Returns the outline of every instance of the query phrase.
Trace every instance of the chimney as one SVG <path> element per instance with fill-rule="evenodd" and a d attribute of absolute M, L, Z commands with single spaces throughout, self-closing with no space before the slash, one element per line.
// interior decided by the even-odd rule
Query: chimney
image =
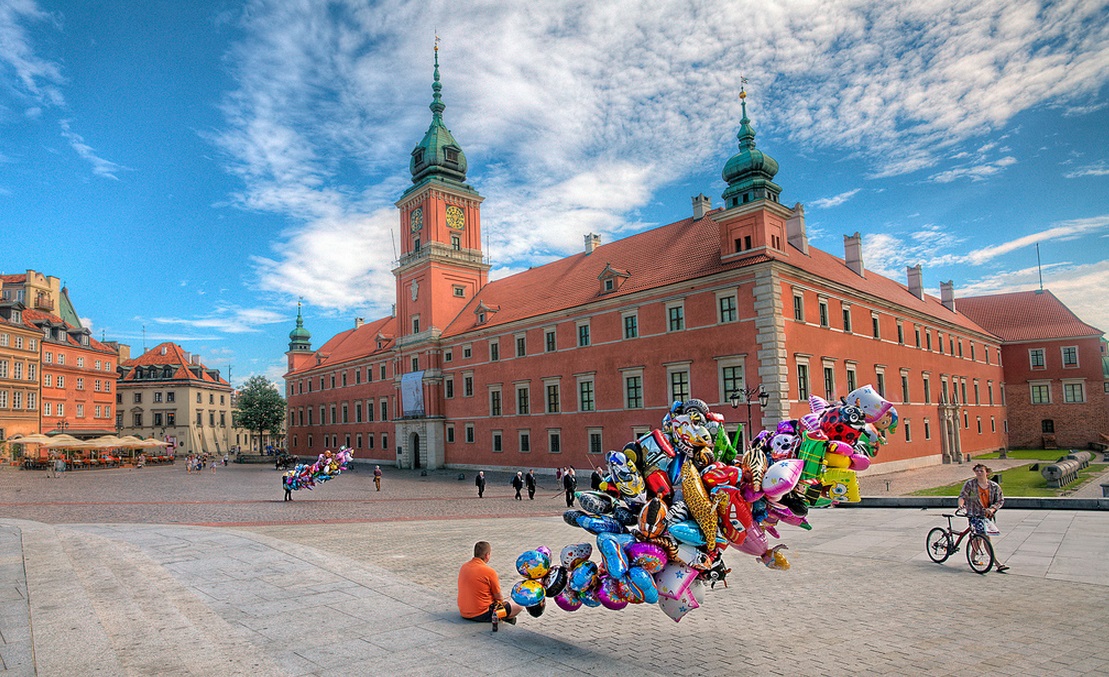
<path fill-rule="evenodd" d="M 599 235 L 591 233 L 584 235 L 584 250 L 586 255 L 591 254 L 601 243 L 601 239 Z"/>
<path fill-rule="evenodd" d="M 199 355 L 197 355 L 193 354 L 190 361 L 192 365 L 196 366 L 200 366 L 201 363 Z"/>
<path fill-rule="evenodd" d="M 908 288 L 910 293 L 919 299 L 923 300 L 922 268 L 920 263 L 915 266 L 907 268 Z"/>
<path fill-rule="evenodd" d="M 862 258 L 861 243 L 861 234 L 857 231 L 851 236 L 844 235 L 845 262 L 848 268 L 861 277 L 865 277 L 865 275 Z"/>
<path fill-rule="evenodd" d="M 364 323 L 364 319 L 361 317 L 356 317 L 355 320 L 355 324 L 354 322 L 355 329 L 362 327 Z"/>
<path fill-rule="evenodd" d="M 787 242 L 804 254 L 808 255 L 808 245 L 804 214 L 804 208 L 802 204 L 798 202 L 793 206 L 793 215 L 787 220 L 786 224 Z"/>
<path fill-rule="evenodd" d="M 191 355 L 190 353 L 186 351 L 182 351 L 184 359 L 186 363 L 186 364 L 190 364 L 192 360 Z"/>
<path fill-rule="evenodd" d="M 698 221 L 702 219 L 706 213 L 712 209 L 711 199 L 703 194 L 699 194 L 692 198 L 693 212 L 693 217 L 694 221 Z"/>
<path fill-rule="evenodd" d="M 953 282 L 954 281 L 950 280 L 949 281 L 940 283 L 941 302 L 950 312 L 956 312 L 955 305 L 955 300 Z"/>

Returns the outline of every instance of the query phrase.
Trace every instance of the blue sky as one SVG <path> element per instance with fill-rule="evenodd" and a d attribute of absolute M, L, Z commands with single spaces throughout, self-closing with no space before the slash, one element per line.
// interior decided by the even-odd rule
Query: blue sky
<path fill-rule="evenodd" d="M 605 242 L 688 216 L 691 196 L 703 192 L 720 205 L 722 166 L 736 150 L 740 78 L 745 76 L 758 147 L 778 160 L 782 203 L 804 203 L 812 244 L 842 257 L 842 235 L 862 232 L 865 266 L 904 283 L 906 265 L 923 264 L 926 289 L 938 294 L 939 281 L 954 280 L 957 297 L 1037 287 L 1035 243 L 1040 243 L 1045 285 L 1088 322 L 1109 331 L 1109 105 L 1109 2 L 1101 1 L 732 1 L 486 2 L 168 1 L 0 0 L 0 273 L 33 269 L 65 280 L 78 311 L 97 335 L 133 346 L 173 340 L 240 382 L 253 373 L 279 379 L 299 296 L 315 346 L 354 322 L 390 313 L 397 213 L 392 204 L 409 183 L 408 155 L 430 122 L 432 46 L 439 34 L 446 122 L 468 155 L 470 183 L 484 195 L 483 228 L 496 278 L 581 250 L 583 233 L 599 232 Z"/>

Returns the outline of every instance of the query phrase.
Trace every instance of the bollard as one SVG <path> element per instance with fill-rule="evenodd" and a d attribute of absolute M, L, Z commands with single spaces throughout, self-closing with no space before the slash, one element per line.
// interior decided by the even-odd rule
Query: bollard
<path fill-rule="evenodd" d="M 1103 493 L 1103 497 L 1109 498 L 1109 482 L 1101 484 L 1101 488 Z"/>
<path fill-rule="evenodd" d="M 889 492 L 890 490 L 890 481 L 886 481 L 885 483 L 886 487 L 886 492 Z"/>

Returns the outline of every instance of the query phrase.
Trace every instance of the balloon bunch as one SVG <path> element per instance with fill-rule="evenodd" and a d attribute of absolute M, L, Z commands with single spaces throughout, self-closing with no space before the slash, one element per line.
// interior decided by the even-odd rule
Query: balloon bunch
<path fill-rule="evenodd" d="M 741 449 L 740 430 L 729 440 L 722 417 L 698 399 L 674 403 L 659 428 L 606 455 L 607 468 L 598 491 L 580 491 L 575 494 L 581 509 L 564 512 L 564 521 L 594 534 L 601 562 L 592 562 L 593 545 L 584 543 L 564 547 L 559 564 L 551 564 L 551 551 L 544 546 L 521 554 L 516 566 L 525 579 L 514 586 L 511 596 L 534 616 L 542 614 L 547 596 L 568 612 L 586 606 L 618 610 L 630 604 L 656 604 L 675 622 L 702 603 L 705 585 L 725 584 L 729 572 L 721 555 L 728 546 L 753 556 L 770 569 L 789 569 L 782 544 L 771 546 L 767 537 L 780 538 L 777 527 L 780 522 L 811 530 L 807 515 L 810 507 L 859 500 L 856 472 L 867 468 L 887 432 L 896 431 L 897 411 L 870 386 L 854 390 L 838 404 L 810 397 L 811 414 L 779 423 L 774 431 L 762 431 Z"/>
<path fill-rule="evenodd" d="M 314 464 L 297 464 L 294 469 L 286 472 L 282 478 L 283 484 L 292 490 L 298 490 L 304 488 L 311 490 L 318 483 L 325 482 L 341 474 L 341 472 L 347 469 L 353 453 L 350 448 L 344 446 L 340 448 L 338 452 L 326 451 L 320 454 Z"/>

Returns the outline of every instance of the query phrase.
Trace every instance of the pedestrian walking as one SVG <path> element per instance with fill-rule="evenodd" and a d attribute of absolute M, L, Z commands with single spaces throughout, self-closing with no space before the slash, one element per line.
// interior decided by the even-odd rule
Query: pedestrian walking
<path fill-rule="evenodd" d="M 560 468 L 556 468 L 556 481 L 561 482 L 564 472 L 563 473 L 564 469 L 563 467 L 558 467 Z"/>
<path fill-rule="evenodd" d="M 515 490 L 515 500 L 522 500 L 521 491 L 523 489 L 524 485 L 523 477 L 521 472 L 517 472 L 511 481 L 511 484 Z"/>
<path fill-rule="evenodd" d="M 563 488 L 565 493 L 566 503 L 567 508 L 573 507 L 574 499 L 574 493 L 576 489 L 576 479 L 571 469 L 564 473 L 562 477 Z"/>
<path fill-rule="evenodd" d="M 292 501 L 292 486 L 290 480 L 291 478 L 287 476 L 283 476 L 282 481 L 284 492 L 284 501 Z"/>
<path fill-rule="evenodd" d="M 525 478 L 525 483 L 527 488 L 529 500 L 534 500 L 534 496 L 536 491 L 536 478 L 534 473 L 534 469 L 530 469 Z"/>
<path fill-rule="evenodd" d="M 377 491 L 379 492 L 381 487 L 382 472 L 379 465 L 375 465 L 375 468 L 373 472 L 373 480 Z"/>
<path fill-rule="evenodd" d="M 479 471 L 475 479 L 475 485 L 478 490 L 478 494 L 479 498 L 483 498 L 483 494 L 486 486 L 486 480 L 483 471 Z"/>
<path fill-rule="evenodd" d="M 600 491 L 602 480 L 603 482 L 603 470 L 599 467 L 596 468 L 591 475 L 590 485 L 592 490 L 596 491 Z"/>

